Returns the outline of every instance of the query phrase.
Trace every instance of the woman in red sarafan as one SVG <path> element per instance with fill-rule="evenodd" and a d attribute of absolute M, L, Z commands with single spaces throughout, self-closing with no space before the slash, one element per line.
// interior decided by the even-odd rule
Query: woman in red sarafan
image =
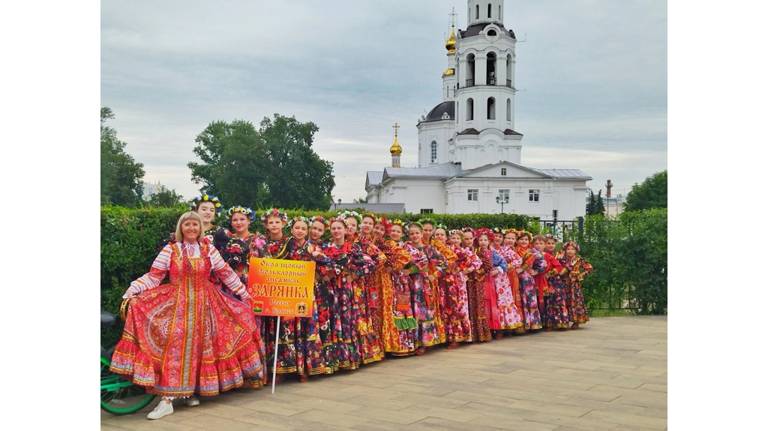
<path fill-rule="evenodd" d="M 481 267 L 482 262 L 470 248 L 466 248 L 461 245 L 462 239 L 462 231 L 453 229 L 450 233 L 449 244 L 456 258 L 453 270 L 450 272 L 452 279 L 448 284 L 448 291 L 445 297 L 444 322 L 446 329 L 446 335 L 449 349 L 458 347 L 458 343 L 472 341 L 472 329 L 468 306 L 467 279 L 470 274 Z"/>
<path fill-rule="evenodd" d="M 213 396 L 253 381 L 256 387 L 260 386 L 264 369 L 255 339 L 258 335 L 247 292 L 237 275 L 224 261 L 217 250 L 201 234 L 202 221 L 198 213 L 188 212 L 182 215 L 177 223 L 176 241 L 165 246 L 153 263 L 149 272 L 132 283 L 124 296 L 129 300 L 124 331 L 112 357 L 111 371 L 129 376 L 133 382 L 164 398 L 148 416 L 152 420 L 173 413 L 172 398 L 189 398 L 194 395 Z M 209 279 L 212 270 L 227 288 L 227 292 L 217 288 Z M 200 403 L 193 397 L 186 403 L 194 405 Z M 167 274 L 170 279 L 169 283 L 161 284 Z M 244 300 L 237 299 L 234 294 L 240 295 Z"/>

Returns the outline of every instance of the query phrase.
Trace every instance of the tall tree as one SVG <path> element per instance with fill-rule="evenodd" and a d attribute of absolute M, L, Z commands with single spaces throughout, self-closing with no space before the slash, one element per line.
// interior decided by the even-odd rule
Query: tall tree
<path fill-rule="evenodd" d="M 250 205 L 254 207 L 276 206 L 286 208 L 327 209 L 331 202 L 331 191 L 334 185 L 331 163 L 320 158 L 312 148 L 313 138 L 318 129 L 314 122 L 301 123 L 294 118 L 275 114 L 272 119 L 264 117 L 258 130 L 248 121 L 218 122 L 212 123 L 197 137 L 194 151 L 202 163 L 189 162 L 193 181 L 203 185 L 202 191 L 219 196 L 227 204 Z"/>
<path fill-rule="evenodd" d="M 152 194 L 147 201 L 147 204 L 158 207 L 172 207 L 177 206 L 183 203 L 183 196 L 177 193 L 174 189 L 169 189 L 162 185 L 160 185 L 156 193 Z"/>
<path fill-rule="evenodd" d="M 630 211 L 654 208 L 667 208 L 667 171 L 665 170 L 646 178 L 641 184 L 635 184 L 627 196 L 625 204 L 625 210 Z"/>
<path fill-rule="evenodd" d="M 604 201 L 602 197 L 602 189 L 600 189 L 595 201 L 594 208 L 593 210 L 595 214 L 605 214 L 605 208 Z"/>
<path fill-rule="evenodd" d="M 115 118 L 113 113 L 109 107 L 101 107 L 101 203 L 128 206 L 136 206 L 140 204 L 143 190 L 143 180 L 144 173 L 143 164 L 136 162 L 125 150 L 126 144 L 118 139 L 116 131 L 107 125 L 107 120 Z"/>

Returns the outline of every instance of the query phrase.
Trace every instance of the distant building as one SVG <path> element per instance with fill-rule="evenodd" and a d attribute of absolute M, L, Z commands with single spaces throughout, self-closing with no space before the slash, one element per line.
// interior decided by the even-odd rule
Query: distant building
<path fill-rule="evenodd" d="M 405 205 L 401 203 L 339 203 L 331 205 L 329 211 L 362 209 L 378 214 L 388 214 L 405 213 Z"/>
<path fill-rule="evenodd" d="M 515 130 L 514 117 L 516 45 L 517 41 L 513 31 L 505 28 L 503 22 L 504 0 L 468 0 L 468 27 L 457 32 L 454 25 L 446 43 L 448 66 L 442 74 L 442 101 L 418 121 L 418 167 L 401 167 L 402 147 L 398 140 L 396 123 L 394 140 L 390 148 L 391 166 L 381 171 L 367 171 L 365 187 L 369 204 L 400 204 L 409 213 L 495 213 L 503 212 L 550 218 L 556 209 L 560 220 L 571 220 L 585 214 L 584 196 L 588 189 L 586 183 L 593 178 L 578 169 L 546 169 L 529 167 L 522 164 L 522 134 Z"/>

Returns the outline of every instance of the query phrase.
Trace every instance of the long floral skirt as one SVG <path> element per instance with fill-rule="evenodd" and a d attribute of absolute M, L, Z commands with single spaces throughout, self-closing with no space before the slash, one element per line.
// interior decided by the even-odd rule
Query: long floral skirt
<path fill-rule="evenodd" d="M 418 337 L 417 341 L 419 346 L 428 347 L 441 343 L 439 325 L 442 324 L 437 314 L 439 311 L 437 304 L 439 297 L 434 285 L 420 273 L 410 274 L 410 281 L 413 294 L 413 302 L 414 316 L 418 324 Z"/>
<path fill-rule="evenodd" d="M 371 312 L 369 308 L 368 289 L 365 285 L 367 278 L 358 278 L 353 283 L 353 290 L 354 294 L 353 299 L 354 314 L 356 317 L 356 330 L 358 335 L 357 342 L 357 349 L 360 354 L 360 360 L 362 364 L 368 364 L 383 359 L 383 351 L 382 351 L 379 337 L 373 326 Z"/>
<path fill-rule="evenodd" d="M 544 325 L 546 328 L 557 329 L 567 329 L 570 325 L 570 315 L 567 303 L 567 293 L 566 288 L 559 277 L 550 277 L 548 280 L 552 290 L 544 297 L 545 303 L 544 310 L 545 308 Z"/>
<path fill-rule="evenodd" d="M 482 279 L 473 277 L 467 282 L 468 304 L 469 314 L 471 322 L 472 332 L 472 342 L 483 342 L 490 341 L 492 337 L 489 325 L 486 304 L 485 286 Z"/>
<path fill-rule="evenodd" d="M 589 320 L 588 311 L 580 282 L 572 281 L 566 281 L 566 296 L 570 313 L 570 318 L 573 323 L 582 324 L 587 323 Z"/>
<path fill-rule="evenodd" d="M 468 307 L 467 284 L 467 277 L 463 272 L 458 272 L 445 279 L 445 289 L 442 296 L 443 300 L 442 312 L 446 333 L 446 342 L 453 343 L 472 341 L 472 330 Z"/>
<path fill-rule="evenodd" d="M 538 301 L 538 290 L 535 284 L 534 278 L 527 272 L 523 272 L 519 274 L 521 295 L 523 308 L 522 310 L 524 318 L 524 326 L 526 330 L 536 330 L 542 328 L 542 321 Z"/>
<path fill-rule="evenodd" d="M 146 387 L 148 392 L 164 396 L 186 397 L 196 394 L 209 397 L 247 384 L 253 387 L 262 386 L 265 376 L 263 362 L 258 346 L 259 334 L 250 306 L 210 284 L 199 285 L 183 279 L 180 284 L 166 284 L 140 294 L 129 306 L 124 331 L 112 357 L 111 371 L 129 376 L 134 383 Z"/>
<path fill-rule="evenodd" d="M 413 354 L 417 348 L 417 334 L 418 324 L 414 315 L 412 295 L 410 281 L 410 277 L 399 271 L 381 274 L 382 292 L 382 338 L 385 352 L 398 356 L 405 356 Z"/>
<path fill-rule="evenodd" d="M 501 273 L 494 276 L 486 276 L 484 281 L 486 289 L 486 299 L 489 311 L 488 319 L 490 330 L 514 330 L 523 327 L 523 318 L 515 303 L 508 277 L 506 274 Z"/>

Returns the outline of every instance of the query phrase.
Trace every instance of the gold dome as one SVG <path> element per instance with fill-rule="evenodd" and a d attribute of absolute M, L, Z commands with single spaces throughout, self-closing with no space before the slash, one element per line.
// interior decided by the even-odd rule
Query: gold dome
<path fill-rule="evenodd" d="M 390 154 L 394 156 L 398 156 L 402 154 L 402 148 L 399 143 L 397 136 L 396 134 L 393 141 L 393 142 L 390 148 Z"/>
<path fill-rule="evenodd" d="M 449 55 L 455 54 L 456 52 L 456 38 L 454 30 L 454 28 L 452 27 L 450 35 L 446 42 L 445 47 L 447 50 Z"/>

